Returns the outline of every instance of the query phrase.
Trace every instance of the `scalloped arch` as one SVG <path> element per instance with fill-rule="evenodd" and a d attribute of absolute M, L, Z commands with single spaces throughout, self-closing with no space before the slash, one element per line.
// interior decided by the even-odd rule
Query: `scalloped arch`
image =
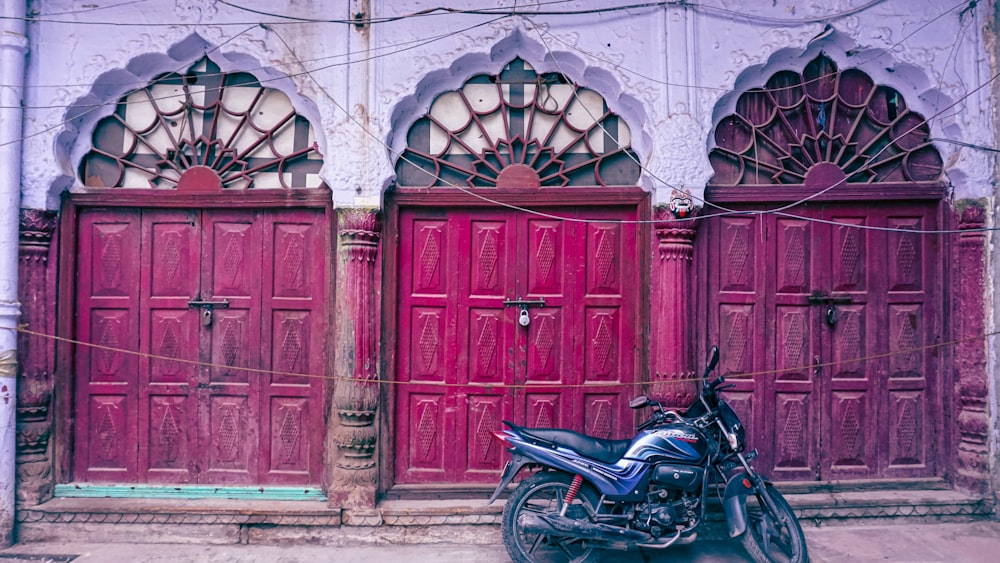
<path fill-rule="evenodd" d="M 923 115 L 911 110 L 901 92 L 889 86 L 877 84 L 868 74 L 855 68 L 841 69 L 827 54 L 821 53 L 806 64 L 800 72 L 781 70 L 771 74 L 763 88 L 747 89 L 738 97 L 734 111 L 717 122 L 713 132 L 714 147 L 709 156 L 714 174 L 710 184 L 720 186 L 778 184 L 825 188 L 835 183 L 937 182 L 943 177 L 943 159 L 930 141 L 930 128 Z"/>
<path fill-rule="evenodd" d="M 429 72 L 419 83 L 414 94 L 403 99 L 392 113 L 388 144 L 396 173 L 395 184 L 402 186 L 532 187 L 578 185 L 637 185 L 642 172 L 637 162 L 649 145 L 649 135 L 642 129 L 646 114 L 638 100 L 622 93 L 619 84 L 607 70 L 586 67 L 580 59 L 564 53 L 547 51 L 544 46 L 528 40 L 518 30 L 495 45 L 490 54 L 471 54 L 458 58 L 449 68 Z"/>
<path fill-rule="evenodd" d="M 806 50 L 782 49 L 771 56 L 767 64 L 746 69 L 737 80 L 734 91 L 721 99 L 714 109 L 712 133 L 707 143 L 714 175 L 708 187 L 764 185 L 796 185 L 822 189 L 838 182 L 859 184 L 890 183 L 944 184 L 944 158 L 931 140 L 931 128 L 924 116 L 933 115 L 951 102 L 939 91 L 928 89 L 926 77 L 916 66 L 892 63 L 890 55 L 879 50 L 859 51 L 849 38 L 835 31 L 827 40 L 811 45 Z M 866 61 L 860 68 L 839 61 Z"/>
<path fill-rule="evenodd" d="M 123 123 L 122 116 L 126 100 L 137 93 L 149 90 L 165 77 L 172 76 L 183 82 L 191 78 L 192 69 L 198 64 L 209 64 L 214 73 L 245 85 L 255 85 L 256 90 L 281 99 L 281 103 L 293 114 L 289 121 L 296 123 L 301 136 L 303 122 L 308 130 L 308 151 L 299 147 L 293 150 L 309 156 L 316 163 L 309 166 L 313 178 L 309 185 L 319 184 L 318 172 L 322 162 L 318 156 L 324 152 L 326 140 L 311 123 L 321 123 L 319 111 L 312 102 L 298 94 L 294 84 L 286 74 L 262 65 L 253 57 L 240 53 L 220 53 L 196 33 L 172 46 L 166 53 L 145 53 L 132 58 L 124 68 L 106 72 L 95 80 L 89 93 L 75 102 L 66 112 L 64 129 L 56 138 L 56 155 L 66 168 L 79 172 L 86 166 L 85 159 L 92 156 L 96 147 L 95 136 L 102 127 L 107 128 L 112 122 Z M 200 163 L 202 174 L 212 167 L 204 154 L 198 155 L 198 139 L 186 139 L 189 161 L 180 172 Z M 60 191 L 87 182 L 85 174 L 81 178 L 67 177 L 65 182 L 56 182 L 52 188 Z M 225 145 L 229 140 L 210 133 L 202 140 L 201 147 Z M 182 161 L 182 147 L 164 147 L 163 154 L 178 162 Z M 262 145 L 275 145 L 275 140 L 264 131 L 264 138 L 256 141 Z M 215 109 L 196 103 L 197 112 L 211 114 Z M 176 113 L 177 118 L 184 119 L 190 116 L 190 109 Z M 180 145 L 184 140 L 179 137 L 166 144 Z M 227 113 L 224 107 L 218 107 L 219 113 Z M 231 113 L 229 119 L 240 120 Z M 290 151 L 281 149 L 286 157 Z M 281 167 L 287 167 L 287 157 Z M 249 108 L 241 108 L 246 114 Z"/>

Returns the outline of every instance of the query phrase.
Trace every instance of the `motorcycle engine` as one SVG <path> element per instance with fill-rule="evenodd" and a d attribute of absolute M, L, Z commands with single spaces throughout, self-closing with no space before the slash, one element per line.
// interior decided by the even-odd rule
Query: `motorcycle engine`
<path fill-rule="evenodd" d="M 695 509 L 699 503 L 698 497 L 686 492 L 681 495 L 672 495 L 665 490 L 660 490 L 649 495 L 649 502 L 637 506 L 636 521 L 637 527 L 658 535 L 664 529 L 672 528 L 679 524 L 687 524 L 692 525 L 697 518 L 697 513 Z"/>

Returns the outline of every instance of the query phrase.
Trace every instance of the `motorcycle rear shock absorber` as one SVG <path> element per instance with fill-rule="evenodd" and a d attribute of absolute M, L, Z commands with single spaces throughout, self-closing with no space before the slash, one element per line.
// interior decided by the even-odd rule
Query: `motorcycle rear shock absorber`
<path fill-rule="evenodd" d="M 565 516 L 569 506 L 575 498 L 582 484 L 583 478 L 581 474 L 575 475 L 571 484 L 564 498 L 563 505 L 560 511 L 560 516 Z"/>

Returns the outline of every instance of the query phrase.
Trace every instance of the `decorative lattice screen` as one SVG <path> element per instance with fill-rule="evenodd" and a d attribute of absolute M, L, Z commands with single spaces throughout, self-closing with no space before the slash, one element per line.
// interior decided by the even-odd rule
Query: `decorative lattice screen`
<path fill-rule="evenodd" d="M 876 84 L 868 75 L 857 69 L 839 70 L 834 62 L 823 54 L 807 64 L 801 73 L 782 71 L 772 75 L 764 87 L 746 91 L 738 100 L 735 112 L 721 120 L 715 130 L 716 148 L 709 153 L 715 176 L 710 183 L 715 186 L 794 184 L 812 184 L 814 179 L 822 177 L 820 184 L 834 182 L 868 183 L 937 181 L 942 178 L 943 161 L 929 141 L 929 128 L 923 116 L 909 109 L 902 95 L 891 87 Z"/>
<path fill-rule="evenodd" d="M 427 113 L 409 129 L 406 149 L 396 163 L 397 185 L 411 187 L 456 186 L 480 188 L 529 188 L 571 186 L 636 185 L 640 172 L 638 160 L 630 147 L 630 132 L 623 120 L 609 110 L 599 93 L 570 82 L 558 73 L 537 74 L 524 60 L 514 59 L 497 75 L 476 75 L 459 89 L 439 95 Z"/>
<path fill-rule="evenodd" d="M 115 112 L 99 122 L 94 132 L 92 149 L 82 161 L 80 172 L 84 185 L 91 187 L 145 188 L 175 188 L 196 190 L 266 188 L 300 188 L 321 186 L 319 172 L 321 161 L 309 122 L 295 111 L 288 97 L 279 90 L 264 86 L 252 75 L 244 73 L 221 73 L 219 67 L 206 58 L 198 62 L 185 74 L 170 73 L 157 78 L 145 88 L 129 93 L 118 102 Z"/>

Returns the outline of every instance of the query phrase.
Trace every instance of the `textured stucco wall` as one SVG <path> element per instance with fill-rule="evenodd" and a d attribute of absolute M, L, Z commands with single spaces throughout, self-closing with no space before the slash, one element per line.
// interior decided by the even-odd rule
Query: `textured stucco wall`
<path fill-rule="evenodd" d="M 1000 501 L 1000 398 L 997 393 L 1000 388 L 1000 371 L 997 364 L 999 360 L 996 345 L 996 336 L 988 342 L 987 368 L 989 379 L 989 407 L 991 439 L 989 442 L 991 449 L 990 463 L 991 485 L 997 500 Z M 997 331 L 997 320 L 1000 315 L 1000 294 L 997 290 L 995 281 L 1000 273 L 997 269 L 1000 262 L 1000 247 L 997 243 L 997 235 L 994 231 L 988 239 L 988 255 L 990 262 L 987 269 L 991 283 L 987 283 L 985 300 L 990 306 L 990 315 L 987 321 L 987 331 L 992 332 Z M 986 19 L 985 33 L 987 49 L 991 64 L 991 74 L 1000 73 L 1000 2 L 995 2 L 993 8 L 994 12 Z M 989 199 L 988 214 L 989 226 L 995 226 L 994 218 L 1000 207 L 995 191 L 1000 172 L 1000 159 L 994 157 L 994 174 L 991 184 L 994 191 Z M 994 104 L 989 119 L 994 125 L 1000 132 L 1000 109 Z M 990 89 L 994 99 L 1000 99 L 1000 83 L 995 82 Z"/>
<path fill-rule="evenodd" d="M 770 1 L 708 0 L 697 8 L 670 6 L 591 14 L 510 17 L 440 13 L 357 28 L 346 24 L 296 22 L 240 10 L 213 0 L 152 0 L 130 3 L 91 1 L 89 10 L 74 0 L 34 0 L 28 5 L 41 21 L 31 24 L 23 194 L 24 207 L 56 207 L 59 193 L 76 185 L 75 172 L 94 123 L 112 109 L 107 104 L 161 72 L 181 70 L 208 51 L 225 70 L 249 70 L 289 93 L 298 110 L 314 121 L 326 161 L 322 175 L 333 189 L 337 205 L 377 205 L 393 174 L 392 151 L 405 145 L 406 126 L 427 109 L 436 94 L 456 87 L 472 74 L 495 71 L 518 55 L 542 71 L 560 71 L 603 94 L 632 129 L 634 144 L 646 168 L 642 183 L 662 203 L 676 185 L 699 196 L 712 171 L 707 158 L 713 122 L 736 104 L 730 91 L 759 85 L 780 68 L 800 68 L 822 48 L 843 67 L 857 66 L 905 94 L 910 107 L 930 117 L 971 92 L 991 77 L 985 28 L 993 7 L 985 2 L 966 12 L 958 2 L 899 0 Z M 305 18 L 347 19 L 360 12 L 377 18 L 401 16 L 442 5 L 480 7 L 490 3 L 428 0 L 292 0 L 287 6 L 264 0 L 241 0 L 239 6 Z M 931 122 L 932 136 L 988 146 L 994 143 L 990 88 L 982 88 Z M 938 142 L 956 198 L 991 196 L 993 160 L 989 153 Z M 588 9 L 621 5 L 616 0 L 582 0 L 550 4 L 521 0 L 516 5 L 524 11 Z M 833 34 L 810 43 L 830 23 Z M 854 11 L 826 22 L 823 17 Z"/>

